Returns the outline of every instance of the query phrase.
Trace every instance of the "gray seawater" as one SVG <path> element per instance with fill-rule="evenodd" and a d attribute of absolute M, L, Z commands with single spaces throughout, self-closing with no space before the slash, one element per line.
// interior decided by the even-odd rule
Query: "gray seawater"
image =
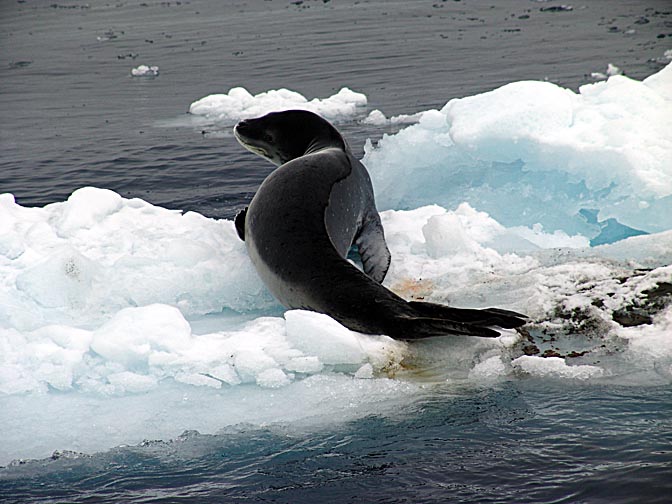
<path fill-rule="evenodd" d="M 475 94 L 520 79 L 546 79 L 574 89 L 612 62 L 639 79 L 661 68 L 660 58 L 672 42 L 672 8 L 667 1 L 586 0 L 570 10 L 539 10 L 562 3 L 524 0 L 486 1 L 228 1 L 202 0 L 161 2 L 0 0 L 0 192 L 12 192 L 23 206 L 62 201 L 74 190 L 85 185 L 104 187 L 170 208 L 196 211 L 211 217 L 230 217 L 247 202 L 272 167 L 242 150 L 224 130 L 179 125 L 191 101 L 241 84 L 254 93 L 286 86 L 310 98 L 330 96 L 344 85 L 368 95 L 370 109 L 379 108 L 389 116 L 440 107 L 451 98 Z M 507 382 L 490 389 L 455 390 L 437 386 L 393 418 L 373 416 L 306 435 L 279 425 L 264 431 L 241 426 L 214 436 L 187 434 L 175 441 L 154 441 L 84 457 L 66 454 L 0 469 L 0 501 L 11 502 L 668 502 L 672 491 L 672 393 L 668 386 L 573 385 L 537 379 Z M 348 122 L 340 127 L 359 155 L 366 138 L 378 139 L 385 131 Z M 161 73 L 156 79 L 132 79 L 130 69 L 140 64 L 159 65 Z"/>

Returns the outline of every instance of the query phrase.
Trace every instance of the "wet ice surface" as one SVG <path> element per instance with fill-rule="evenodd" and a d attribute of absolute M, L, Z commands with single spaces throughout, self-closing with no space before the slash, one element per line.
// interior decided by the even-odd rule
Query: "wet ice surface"
<path fill-rule="evenodd" d="M 649 210 L 667 202 L 669 142 L 664 87 L 648 86 L 666 59 L 666 11 L 654 2 L 630 5 L 612 19 L 595 13 L 599 3 L 570 11 L 541 11 L 535 2 L 515 2 L 494 9 L 458 3 L 412 4 L 253 3 L 223 14 L 207 2 L 116 7 L 94 3 L 81 9 L 18 4 L 1 19 L 16 26 L 7 37 L 13 60 L 1 70 L 9 85 L 0 97 L 13 123 L 2 122 L 2 193 L 0 204 L 0 417 L 3 428 L 0 465 L 14 462 L 0 472 L 0 494 L 7 501 L 98 501 L 243 499 L 297 502 L 364 500 L 550 501 L 555 500 L 663 501 L 669 493 L 669 387 L 672 375 L 669 213 Z M 394 260 L 386 285 L 406 297 L 467 306 L 498 306 L 524 311 L 532 317 L 526 334 L 509 333 L 498 339 L 460 338 L 430 340 L 411 345 L 355 334 L 323 316 L 299 311 L 284 312 L 259 283 L 229 220 L 272 167 L 244 152 L 227 133 L 236 116 L 182 114 L 202 98 L 242 87 L 241 98 L 282 96 L 329 107 L 359 157 L 369 137 L 365 160 L 373 175 Z M 465 172 L 501 168 L 510 199 L 523 182 L 540 191 L 540 171 L 567 185 L 586 177 L 585 190 L 556 203 L 556 222 L 538 202 L 516 201 L 538 211 L 533 215 L 507 210 L 507 200 L 441 183 L 441 168 L 458 157 Z M 565 97 L 557 111 L 585 120 L 546 123 L 543 115 L 505 113 L 539 108 L 522 86 L 532 86 Z M 71 25 L 75 20 L 83 29 L 47 43 L 40 23 Z M 156 79 L 133 79 L 128 72 L 145 61 L 162 68 Z M 580 90 L 610 63 L 626 73 Z M 647 234 L 620 241 L 624 227 L 604 233 L 610 218 Z M 328 102 L 345 86 L 366 96 L 352 101 Z M 535 54 L 519 38 L 541 32 L 547 37 Z M 582 132 L 601 132 L 587 147 L 571 128 L 583 125 Z M 620 193 L 634 195 L 637 205 L 614 205 Z M 660 117 L 636 129 L 622 124 L 642 124 L 637 112 Z M 601 169 L 595 178 L 581 162 L 585 155 Z M 493 97 L 508 103 L 492 121 Z M 35 23 L 32 39 L 20 24 Z M 388 44 L 372 42 L 396 32 Z"/>

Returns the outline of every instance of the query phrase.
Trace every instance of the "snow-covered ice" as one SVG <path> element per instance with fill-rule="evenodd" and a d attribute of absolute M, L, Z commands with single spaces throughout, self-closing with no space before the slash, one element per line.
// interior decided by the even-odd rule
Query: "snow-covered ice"
<path fill-rule="evenodd" d="M 278 422 L 330 423 L 394 411 L 425 393 L 428 382 L 481 386 L 517 379 L 656 384 L 672 382 L 672 226 L 670 172 L 670 67 L 640 83 L 618 75 L 574 93 L 548 83 L 514 83 L 492 92 L 449 102 L 442 110 L 422 113 L 420 121 L 368 148 L 365 161 L 371 170 L 393 259 L 385 285 L 405 297 L 470 307 L 500 306 L 530 315 L 529 334 L 507 331 L 499 338 L 438 338 L 411 344 L 352 332 L 324 315 L 298 310 L 283 312 L 257 277 L 231 222 L 168 209 L 92 186 L 78 189 L 65 201 L 34 208 L 19 206 L 11 194 L 0 195 L 0 418 L 5 440 L 0 448 L 0 465 L 15 458 L 45 457 L 58 448 L 90 452 L 149 439 L 176 437 L 187 428 L 209 433 L 240 423 L 262 426 Z M 650 233 L 598 246 L 589 245 L 609 217 Z M 211 112 L 227 121 L 268 111 L 261 102 Z M 578 220 L 581 208 L 599 209 L 598 224 Z"/>

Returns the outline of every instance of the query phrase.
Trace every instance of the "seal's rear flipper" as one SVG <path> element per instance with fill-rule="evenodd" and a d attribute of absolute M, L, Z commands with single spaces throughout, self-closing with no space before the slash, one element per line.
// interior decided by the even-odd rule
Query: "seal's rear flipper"
<path fill-rule="evenodd" d="M 244 209 L 239 211 L 236 215 L 234 219 L 235 228 L 239 237 L 243 241 L 245 241 L 245 220 L 248 208 L 249 207 L 245 207 Z"/>
<path fill-rule="evenodd" d="M 395 318 L 395 326 L 393 339 L 409 340 L 422 339 L 432 337 L 461 336 L 499 337 L 500 333 L 496 330 L 486 327 L 442 319 L 425 317 L 411 317 L 404 316 Z"/>
<path fill-rule="evenodd" d="M 467 309 L 455 308 L 434 303 L 410 301 L 408 303 L 411 307 L 422 315 L 428 317 L 445 319 L 456 322 L 480 326 L 497 326 L 508 329 L 523 326 L 526 322 L 527 316 L 513 311 L 505 310 L 496 308 L 478 309 Z"/>
<path fill-rule="evenodd" d="M 414 313 L 406 313 L 396 316 L 391 324 L 390 336 L 396 339 L 410 340 L 442 336 L 460 335 L 465 336 L 497 337 L 501 334 L 492 326 L 510 329 L 525 325 L 527 317 L 519 313 L 495 308 L 481 309 L 462 309 L 431 303 L 411 301 L 406 304 Z"/>

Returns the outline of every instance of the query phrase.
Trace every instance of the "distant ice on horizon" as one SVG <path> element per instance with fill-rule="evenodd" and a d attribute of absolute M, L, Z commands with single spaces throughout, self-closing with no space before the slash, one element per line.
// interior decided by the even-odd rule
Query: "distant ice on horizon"
<path fill-rule="evenodd" d="M 344 87 L 337 93 L 327 98 L 321 99 L 317 98 L 310 100 L 298 92 L 286 89 L 271 90 L 253 95 L 246 89 L 242 87 L 233 87 L 226 93 L 208 95 L 192 103 L 189 108 L 189 113 L 196 116 L 215 121 L 222 125 L 234 125 L 238 120 L 256 117 L 270 112 L 291 109 L 299 109 L 312 111 L 332 121 L 349 119 L 361 113 L 367 102 L 367 96 Z"/>
<path fill-rule="evenodd" d="M 140 65 L 131 70 L 131 75 L 134 77 L 155 77 L 159 75 L 159 67 L 157 66 Z"/>

